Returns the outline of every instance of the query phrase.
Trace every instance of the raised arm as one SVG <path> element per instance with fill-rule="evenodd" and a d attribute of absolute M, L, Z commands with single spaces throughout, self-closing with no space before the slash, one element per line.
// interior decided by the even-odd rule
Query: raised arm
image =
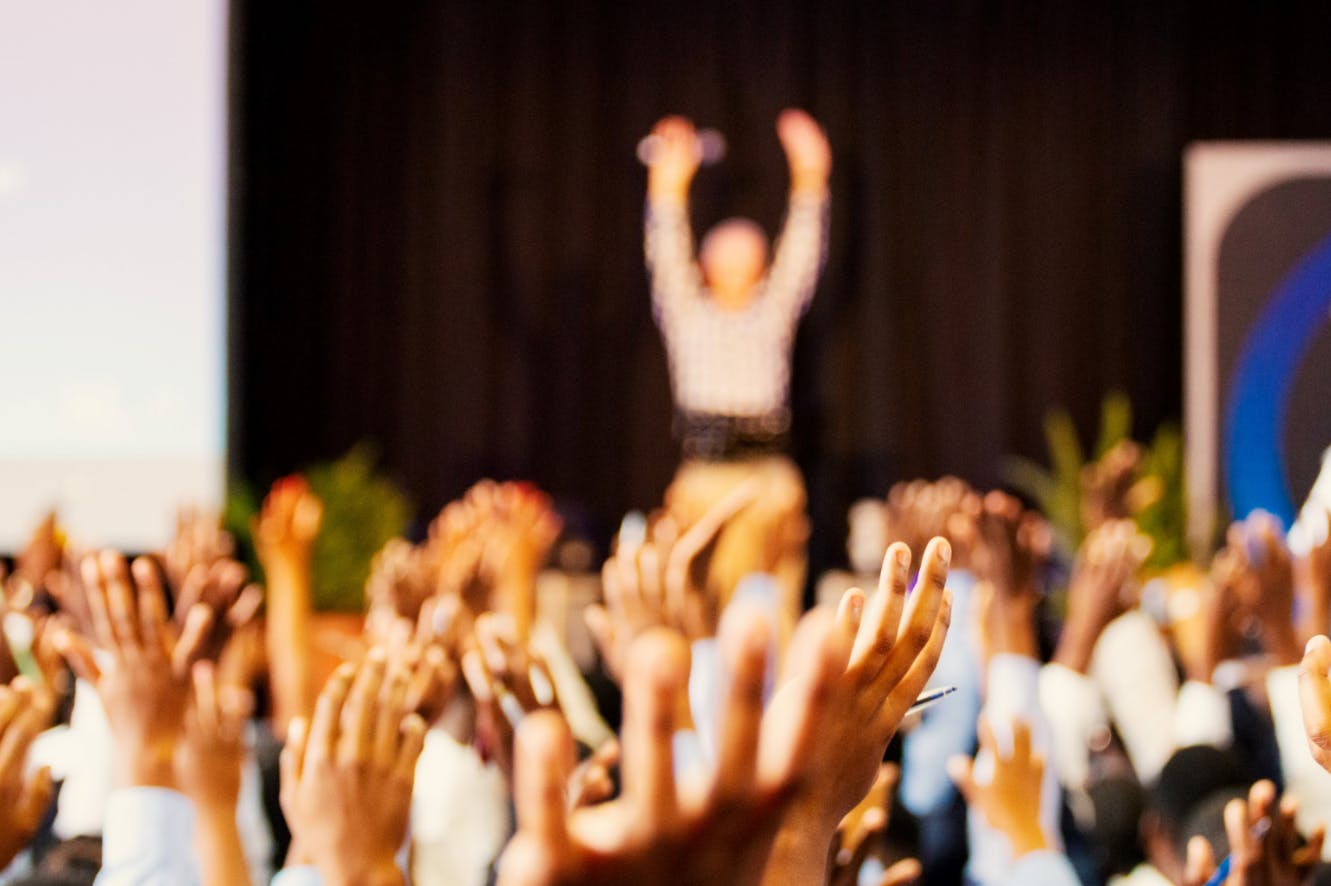
<path fill-rule="evenodd" d="M 791 182 L 787 217 L 777 244 L 769 273 L 766 297 L 774 309 L 787 310 L 795 317 L 806 308 L 813 295 L 826 253 L 829 197 L 827 185 L 831 167 L 831 149 L 824 132 L 812 117 L 799 109 L 786 109 L 777 120 L 777 132 L 788 159 Z"/>
<path fill-rule="evenodd" d="M 651 135 L 655 142 L 648 170 L 648 187 L 644 242 L 646 261 L 650 276 L 654 311 L 659 321 L 672 309 L 696 295 L 700 287 L 700 273 L 693 255 L 693 238 L 688 215 L 688 191 L 700 161 L 700 151 L 694 125 L 684 117 L 672 116 L 659 120 Z"/>

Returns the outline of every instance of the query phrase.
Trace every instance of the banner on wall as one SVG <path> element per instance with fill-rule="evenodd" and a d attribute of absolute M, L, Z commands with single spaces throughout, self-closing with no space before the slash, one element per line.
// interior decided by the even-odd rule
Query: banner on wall
<path fill-rule="evenodd" d="M 1208 142 L 1191 145 L 1185 155 L 1185 395 L 1190 536 L 1196 550 L 1205 548 L 1218 518 L 1243 517 L 1258 509 L 1270 511 L 1289 527 L 1319 472 L 1323 453 L 1331 444 L 1331 336 L 1326 333 L 1331 314 L 1331 143 L 1285 142 Z"/>

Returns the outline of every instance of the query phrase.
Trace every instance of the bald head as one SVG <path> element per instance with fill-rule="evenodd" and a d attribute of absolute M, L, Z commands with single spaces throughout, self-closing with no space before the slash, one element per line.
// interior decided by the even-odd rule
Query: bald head
<path fill-rule="evenodd" d="M 767 262 L 768 243 L 766 235 L 758 224 L 746 218 L 732 218 L 718 223 L 705 235 L 700 248 L 699 259 L 707 285 L 723 308 L 743 309 L 752 298 L 755 287 L 764 273 Z"/>

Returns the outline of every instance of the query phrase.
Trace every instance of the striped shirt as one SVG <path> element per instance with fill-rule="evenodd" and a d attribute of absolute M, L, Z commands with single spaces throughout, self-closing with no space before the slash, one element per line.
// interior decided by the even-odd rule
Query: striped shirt
<path fill-rule="evenodd" d="M 787 426 L 791 350 L 797 323 L 813 296 L 826 251 L 828 208 L 827 194 L 792 193 L 783 231 L 777 241 L 771 265 L 748 306 L 739 311 L 722 308 L 709 294 L 694 256 L 687 204 L 671 200 L 648 200 L 645 225 L 645 254 L 650 275 L 654 314 L 666 346 L 676 407 L 684 414 L 705 414 L 762 419 L 779 424 L 779 431 Z"/>

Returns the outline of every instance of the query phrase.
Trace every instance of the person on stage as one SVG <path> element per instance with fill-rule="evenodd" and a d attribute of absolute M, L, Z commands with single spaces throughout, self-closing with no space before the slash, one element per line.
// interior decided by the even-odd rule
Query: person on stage
<path fill-rule="evenodd" d="M 684 460 L 667 494 L 667 508 L 688 521 L 751 476 L 761 478 L 761 494 L 719 541 L 710 581 L 724 601 L 741 577 L 755 571 L 775 575 L 787 613 L 799 612 L 804 579 L 807 524 L 804 484 L 797 468 L 785 453 L 790 429 L 789 387 L 792 347 L 798 322 L 813 297 L 826 253 L 831 149 L 822 128 L 806 112 L 789 108 L 778 117 L 776 129 L 790 168 L 790 193 L 786 220 L 769 262 L 768 240 L 758 223 L 740 217 L 720 222 L 705 235 L 695 261 L 688 203 L 689 187 L 703 157 L 703 145 L 692 122 L 680 116 L 665 117 L 654 127 L 649 151 L 645 243 L 654 314 L 666 346 Z"/>

